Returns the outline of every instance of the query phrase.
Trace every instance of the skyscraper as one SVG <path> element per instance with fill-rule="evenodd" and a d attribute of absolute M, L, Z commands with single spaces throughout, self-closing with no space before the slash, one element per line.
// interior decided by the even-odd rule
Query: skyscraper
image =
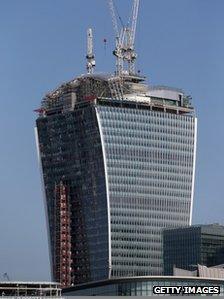
<path fill-rule="evenodd" d="M 63 286 L 115 277 L 130 276 L 158 275 L 162 273 L 162 228 L 184 226 L 191 224 L 194 185 L 197 121 L 189 97 L 181 90 L 161 86 L 147 87 L 143 77 L 129 74 L 116 75 L 88 74 L 79 77 L 61 86 L 49 94 L 43 99 L 37 120 L 37 138 L 46 199 L 46 212 L 48 220 L 52 272 L 54 279 L 61 282 Z"/>

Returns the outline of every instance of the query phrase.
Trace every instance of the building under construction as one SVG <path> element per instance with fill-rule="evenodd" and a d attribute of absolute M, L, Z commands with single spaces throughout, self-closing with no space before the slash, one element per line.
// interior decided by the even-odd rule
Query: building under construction
<path fill-rule="evenodd" d="M 41 169 L 42 169 L 51 257 L 51 267 L 54 280 L 58 281 L 64 287 L 92 281 L 96 281 L 119 277 L 158 275 L 162 274 L 162 237 L 161 232 L 163 228 L 189 225 L 191 221 L 194 181 L 196 142 L 196 118 L 188 96 L 182 90 L 161 86 L 148 86 L 144 78 L 135 73 L 134 66 L 135 54 L 133 44 L 139 1 L 134 1 L 133 10 L 133 21 L 130 28 L 124 28 L 117 39 L 115 53 L 117 61 L 115 74 L 102 74 L 93 72 L 95 61 L 92 45 L 92 31 L 88 29 L 87 73 L 64 84 L 45 96 L 38 111 L 37 126 L 36 132 Z M 113 1 L 109 1 L 113 19 L 114 15 Z"/>
<path fill-rule="evenodd" d="M 1 281 L 0 284 L 0 296 L 3 297 L 13 297 L 11 298 L 20 297 L 37 297 L 35 298 L 44 297 L 61 297 L 61 289 L 59 285 L 60 284 L 49 282 L 34 282 L 14 281 Z"/>

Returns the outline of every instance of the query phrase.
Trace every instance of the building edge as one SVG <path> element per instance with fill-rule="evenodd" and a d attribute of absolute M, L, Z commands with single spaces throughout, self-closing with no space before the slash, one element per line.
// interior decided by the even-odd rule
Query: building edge
<path fill-rule="evenodd" d="M 197 118 L 195 115 L 195 122 L 194 139 L 194 150 L 193 167 L 192 183 L 191 198 L 191 205 L 190 216 L 189 225 L 192 225 L 192 218 L 193 210 L 194 198 L 195 182 L 195 177 L 196 163 L 197 147 Z"/>
<path fill-rule="evenodd" d="M 38 130 L 36 126 L 34 127 L 35 139 L 37 153 L 38 163 L 39 172 L 41 181 L 42 198 L 43 198 L 45 214 L 45 224 L 47 228 L 47 232 L 48 248 L 48 256 L 50 263 L 50 271 L 51 279 L 53 282 L 53 275 L 52 258 L 50 240 L 50 235 L 49 222 L 47 208 L 47 201 L 46 194 L 44 186 L 43 169 L 41 160 L 40 155 L 39 143 Z"/>
<path fill-rule="evenodd" d="M 101 122 L 97 108 L 96 106 L 95 108 L 97 120 L 98 125 L 99 129 L 100 136 L 102 147 L 103 160 L 105 177 L 106 191 L 107 200 L 108 222 L 108 251 L 109 255 L 108 260 L 109 261 L 108 266 L 109 271 L 108 272 L 108 277 L 110 280 L 111 276 L 112 265 L 111 248 L 111 230 L 110 203 L 109 195 L 108 176 L 107 166 L 105 148 L 104 137 L 103 135 Z"/>

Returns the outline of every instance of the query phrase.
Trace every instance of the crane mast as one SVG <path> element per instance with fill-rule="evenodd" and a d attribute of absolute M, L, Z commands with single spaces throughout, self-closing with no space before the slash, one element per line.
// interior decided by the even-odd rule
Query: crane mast
<path fill-rule="evenodd" d="M 133 0 L 132 10 L 131 15 L 131 24 L 127 26 L 122 26 L 119 32 L 119 28 L 116 15 L 115 8 L 113 0 L 108 0 L 108 2 L 112 18 L 113 28 L 114 26 L 115 36 L 116 40 L 115 49 L 113 53 L 116 57 L 116 75 L 129 74 L 135 74 L 135 61 L 137 57 L 137 54 L 134 47 L 137 22 L 139 8 L 139 4 L 140 0 Z M 127 69 L 124 68 L 127 64 Z"/>
<path fill-rule="evenodd" d="M 88 29 L 87 30 L 87 54 L 86 56 L 87 62 L 86 66 L 88 75 L 89 74 L 92 74 L 94 72 L 94 68 L 96 64 L 95 59 L 95 55 L 93 53 L 93 36 L 92 29 L 90 28 Z"/>

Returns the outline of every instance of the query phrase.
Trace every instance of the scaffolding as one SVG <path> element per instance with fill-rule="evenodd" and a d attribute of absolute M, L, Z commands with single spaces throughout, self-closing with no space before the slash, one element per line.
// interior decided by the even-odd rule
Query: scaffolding
<path fill-rule="evenodd" d="M 55 238 L 56 245 L 54 274 L 56 279 L 60 284 L 62 288 L 67 287 L 71 285 L 72 271 L 71 246 L 71 222 L 70 215 L 69 192 L 69 187 L 62 182 L 58 183 L 55 187 L 56 210 L 55 221 L 56 225 Z"/>
<path fill-rule="evenodd" d="M 112 98 L 119 100 L 123 100 L 123 86 L 121 77 L 117 76 L 118 77 L 112 77 L 108 79 L 109 89 L 110 87 L 111 98 L 114 99 Z"/>
<path fill-rule="evenodd" d="M 148 91 L 148 87 L 145 83 L 145 78 L 138 75 L 128 75 L 98 74 L 89 74 L 83 75 L 63 84 L 48 94 L 42 99 L 41 106 L 39 109 L 33 110 L 39 114 L 39 116 L 44 116 L 56 114 L 65 113 L 69 111 L 73 111 L 76 104 L 87 102 L 92 102 L 99 98 L 106 98 L 112 100 L 123 100 L 127 95 L 139 93 L 145 93 Z"/>

